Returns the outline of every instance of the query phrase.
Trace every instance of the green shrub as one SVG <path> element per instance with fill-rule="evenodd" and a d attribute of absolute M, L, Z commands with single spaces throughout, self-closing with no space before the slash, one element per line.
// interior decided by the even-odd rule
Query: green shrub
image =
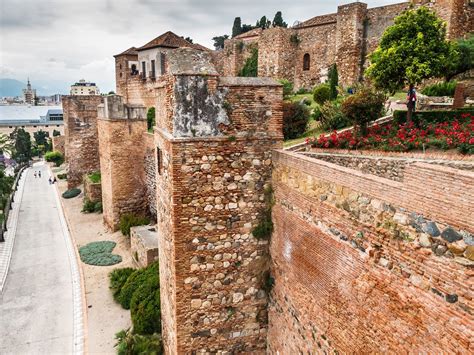
<path fill-rule="evenodd" d="M 156 124 L 155 115 L 155 109 L 154 107 L 150 107 L 147 112 L 147 128 L 148 132 L 153 133 L 153 129 Z"/>
<path fill-rule="evenodd" d="M 130 228 L 136 226 L 146 225 L 150 223 L 150 219 L 145 216 L 137 215 L 132 213 L 128 213 L 121 216 L 119 226 L 121 231 L 123 235 L 128 236 L 130 236 Z"/>
<path fill-rule="evenodd" d="M 137 270 L 132 273 L 128 278 L 126 282 L 123 286 L 117 298 L 118 301 L 124 309 L 130 309 L 130 303 L 134 293 L 147 279 L 152 278 L 159 274 L 159 266 L 157 261 L 146 268 Z"/>
<path fill-rule="evenodd" d="M 251 55 L 246 61 L 243 67 L 238 74 L 238 76 L 245 77 L 257 77 L 258 75 L 258 48 L 253 48 L 252 51 Z"/>
<path fill-rule="evenodd" d="M 316 86 L 313 91 L 313 95 L 314 101 L 320 105 L 322 105 L 326 102 L 330 100 L 331 100 L 331 89 L 329 85 L 327 84 L 321 84 L 317 86 Z"/>
<path fill-rule="evenodd" d="M 436 123 L 449 122 L 459 118 L 463 114 L 469 114 L 474 115 L 474 108 L 463 108 L 465 109 L 449 110 L 417 111 L 413 113 L 412 120 L 417 126 L 433 123 L 434 124 Z M 406 122 L 407 116 L 407 111 L 397 110 L 393 112 L 394 121 L 398 124 L 402 124 Z"/>
<path fill-rule="evenodd" d="M 92 201 L 86 198 L 84 200 L 82 212 L 87 213 L 95 213 L 93 212 L 101 213 L 102 211 L 102 202 L 100 201 Z"/>
<path fill-rule="evenodd" d="M 365 135 L 368 123 L 380 118 L 384 114 L 385 103 L 387 99 L 386 95 L 382 92 L 368 86 L 362 86 L 357 90 L 355 94 L 348 97 L 343 101 L 341 109 L 343 113 L 353 124 L 361 134 Z"/>
<path fill-rule="evenodd" d="M 160 334 L 146 335 L 134 334 L 129 330 L 123 330 L 115 335 L 117 342 L 115 345 L 118 355 L 159 355 L 163 354 L 162 339 Z"/>
<path fill-rule="evenodd" d="M 119 255 L 111 254 L 116 245 L 116 243 L 112 241 L 100 241 L 90 243 L 80 248 L 79 247 L 79 252 L 81 260 L 85 263 L 90 265 L 103 266 L 107 266 L 116 264 L 122 262 L 122 257 Z"/>
<path fill-rule="evenodd" d="M 283 132 L 285 140 L 297 138 L 302 135 L 306 131 L 308 124 L 310 116 L 310 112 L 307 106 L 299 103 L 287 102 L 283 102 Z"/>
<path fill-rule="evenodd" d="M 88 177 L 91 181 L 93 183 L 100 183 L 101 181 L 101 174 L 99 170 L 88 175 Z"/>
<path fill-rule="evenodd" d="M 264 239 L 268 239 L 271 237 L 273 230 L 272 214 L 272 210 L 274 203 L 274 199 L 273 190 L 271 186 L 270 186 L 265 189 L 264 194 L 264 200 L 265 204 L 260 214 L 260 219 L 259 223 L 252 231 L 253 236 L 257 239 L 261 240 Z"/>
<path fill-rule="evenodd" d="M 307 92 L 309 91 L 305 88 L 303 87 L 299 89 L 296 92 L 297 95 L 301 95 L 309 93 Z"/>
<path fill-rule="evenodd" d="M 68 199 L 73 198 L 77 196 L 81 193 L 81 190 L 77 188 L 73 188 L 64 192 L 62 195 L 63 198 Z"/>
<path fill-rule="evenodd" d="M 452 81 L 448 82 L 444 82 L 438 83 L 431 85 L 425 87 L 421 92 L 423 95 L 432 96 L 446 96 L 453 97 L 455 92 L 455 90 L 457 83 L 456 81 Z"/>
<path fill-rule="evenodd" d="M 55 164 L 55 166 L 59 167 L 64 161 L 64 157 L 61 153 L 57 151 L 52 151 L 54 152 L 47 152 L 44 156 L 45 160 L 48 162 L 54 162 Z"/>
<path fill-rule="evenodd" d="M 67 174 L 65 173 L 61 174 L 57 174 L 57 178 L 61 180 L 63 180 L 67 179 Z"/>
<path fill-rule="evenodd" d="M 129 276 L 136 270 L 128 267 L 129 268 L 119 268 L 114 270 L 109 273 L 110 286 L 109 287 L 112 291 L 113 297 L 118 303 L 119 295 L 120 293 Z"/>
<path fill-rule="evenodd" d="M 282 84 L 283 88 L 283 94 L 284 98 L 287 98 L 293 94 L 293 92 L 294 88 L 293 83 L 286 79 L 282 79 L 278 81 Z"/>
<path fill-rule="evenodd" d="M 151 334 L 161 332 L 161 322 L 160 299 L 160 288 L 158 271 L 152 275 L 149 275 L 133 294 L 130 303 L 131 318 L 134 332 L 140 334 Z"/>
<path fill-rule="evenodd" d="M 343 112 L 342 112 L 340 103 L 336 101 L 329 101 L 319 107 L 319 120 L 321 123 L 321 127 L 325 130 L 336 130 L 341 129 L 350 125 L 350 122 Z"/>

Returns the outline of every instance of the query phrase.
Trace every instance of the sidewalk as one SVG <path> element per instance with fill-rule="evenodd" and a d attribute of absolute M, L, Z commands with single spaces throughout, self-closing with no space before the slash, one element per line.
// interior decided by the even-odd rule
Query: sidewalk
<path fill-rule="evenodd" d="M 87 326 L 86 346 L 89 354 L 116 354 L 115 343 L 115 334 L 121 330 L 131 327 L 130 311 L 124 309 L 114 301 L 109 286 L 108 275 L 114 268 L 135 267 L 129 251 L 128 240 L 119 232 L 109 233 L 103 224 L 102 214 L 93 213 L 85 214 L 81 212 L 83 203 L 83 192 L 78 197 L 70 199 L 60 199 L 74 243 L 77 248 L 91 242 L 109 240 L 118 243 L 112 253 L 122 255 L 122 262 L 112 266 L 92 266 L 80 262 L 84 280 L 87 315 Z M 67 188 L 67 182 L 59 179 L 56 185 L 61 195 Z M 78 187 L 83 191 L 83 186 Z M 52 168 L 57 172 L 57 168 Z"/>

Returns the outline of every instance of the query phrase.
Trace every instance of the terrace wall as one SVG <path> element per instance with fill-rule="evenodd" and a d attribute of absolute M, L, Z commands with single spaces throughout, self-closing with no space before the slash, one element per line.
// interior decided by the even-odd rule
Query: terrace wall
<path fill-rule="evenodd" d="M 353 166 L 353 162 L 334 159 L 335 164 L 296 153 L 274 151 L 273 183 L 276 203 L 273 210 L 274 232 L 271 243 L 272 269 L 275 280 L 269 308 L 268 353 L 292 353 L 336 350 L 343 353 L 400 352 L 444 352 L 471 353 L 474 348 L 474 303 L 472 298 L 474 255 L 474 216 L 472 208 L 474 201 L 474 172 L 421 162 L 403 164 L 404 175 L 395 178 L 389 174 L 387 178 L 365 173 L 338 164 Z"/>

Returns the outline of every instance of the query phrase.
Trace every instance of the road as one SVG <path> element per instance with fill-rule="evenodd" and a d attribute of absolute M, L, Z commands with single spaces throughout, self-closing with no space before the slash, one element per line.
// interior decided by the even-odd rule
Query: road
<path fill-rule="evenodd" d="M 9 270 L 3 292 L 0 296 L 0 354 L 66 354 L 77 352 L 77 346 L 74 346 L 75 338 L 75 326 L 77 307 L 74 295 L 74 288 L 77 278 L 70 270 L 74 270 L 75 261 L 71 254 L 69 237 L 57 199 L 54 185 L 49 185 L 48 181 L 49 173 L 46 165 L 37 165 L 27 170 L 23 195 L 19 208 L 17 231 Z M 42 178 L 34 178 L 34 171 L 41 171 Z"/>

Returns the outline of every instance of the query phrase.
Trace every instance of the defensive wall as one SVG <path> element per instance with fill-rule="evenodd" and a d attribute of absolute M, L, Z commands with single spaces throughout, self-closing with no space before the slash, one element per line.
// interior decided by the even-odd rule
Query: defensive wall
<path fill-rule="evenodd" d="M 456 39 L 474 31 L 474 6 L 466 0 L 444 0 L 430 1 L 416 0 L 414 1 L 368 9 L 367 4 L 359 2 L 338 6 L 336 13 L 314 17 L 289 28 L 272 28 L 263 30 L 259 29 L 242 34 L 226 41 L 224 49 L 214 56 L 217 66 L 225 76 L 236 76 L 242 68 L 254 48 L 258 48 L 258 76 L 289 80 L 294 83 L 296 89 L 303 88 L 312 88 L 315 84 L 326 80 L 329 67 L 336 62 L 338 66 L 340 82 L 345 87 L 360 81 L 364 69 L 368 64 L 367 56 L 376 48 L 386 28 L 392 24 L 395 17 L 411 6 L 424 5 L 434 10 L 447 24 L 448 36 Z"/>
<path fill-rule="evenodd" d="M 420 159 L 355 156 L 289 152 L 280 150 L 273 153 L 273 185 L 276 201 L 273 210 L 274 231 L 271 243 L 272 271 L 275 281 L 269 305 L 268 353 L 329 352 L 334 351 L 345 353 L 413 352 L 430 353 L 437 352 L 470 353 L 474 348 L 474 305 L 472 297 L 474 256 L 474 212 L 474 162 L 436 161 L 424 162 Z"/>
<path fill-rule="evenodd" d="M 120 216 L 127 212 L 155 214 L 159 248 L 162 333 L 166 353 L 287 353 L 335 351 L 342 352 L 389 352 L 402 351 L 471 353 L 473 349 L 473 322 L 474 212 L 473 162 L 468 160 L 361 156 L 313 151 L 302 153 L 282 151 L 282 87 L 272 78 L 241 78 L 220 76 L 213 62 L 213 53 L 186 48 L 167 51 L 162 75 L 148 79 L 133 78 L 133 82 L 117 82 L 117 88 L 124 96 L 108 96 L 102 99 L 66 97 L 63 103 L 66 123 L 66 154 L 73 179 L 93 167 L 100 166 L 105 223 L 115 230 Z M 268 209 L 274 201 L 272 239 L 257 239 L 252 232 L 267 221 Z M 156 123 L 152 133 L 147 133 L 146 109 L 150 107 L 156 107 Z M 128 68 L 127 55 L 116 56 L 116 62 Z M 90 146 L 94 148 L 90 163 L 85 151 Z"/>

